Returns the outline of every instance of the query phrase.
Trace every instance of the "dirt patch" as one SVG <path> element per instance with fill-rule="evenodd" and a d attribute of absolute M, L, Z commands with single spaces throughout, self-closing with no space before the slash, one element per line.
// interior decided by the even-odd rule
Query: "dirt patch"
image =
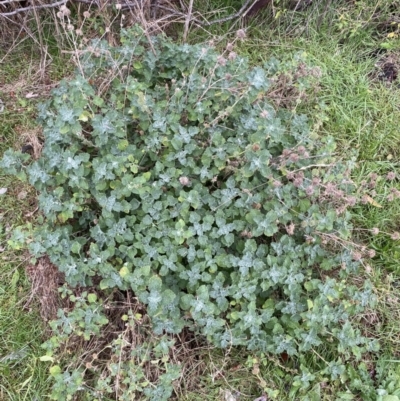
<path fill-rule="evenodd" d="M 44 141 L 42 134 L 42 130 L 41 127 L 32 128 L 20 130 L 16 126 L 15 131 L 19 133 L 19 136 L 21 144 L 21 150 L 23 153 L 27 153 L 31 154 L 34 159 L 38 159 L 40 156 Z"/>
<path fill-rule="evenodd" d="M 389 87 L 400 87 L 400 83 L 398 79 L 399 75 L 400 65 L 400 53 L 391 52 L 383 55 L 378 55 L 378 59 L 375 64 L 375 68 L 370 75 L 371 80 L 374 82 L 380 82 L 384 84 Z"/>
<path fill-rule="evenodd" d="M 37 300 L 39 304 L 39 309 L 42 319 L 46 322 L 56 318 L 58 309 L 60 305 L 60 301 L 58 291 L 60 284 L 64 281 L 64 277 L 58 270 L 56 266 L 51 263 L 48 257 L 43 257 L 38 260 L 36 264 L 28 264 L 25 269 L 27 276 L 31 283 L 31 293 L 29 298 L 24 307 L 24 308 L 29 310 L 32 301 Z"/>

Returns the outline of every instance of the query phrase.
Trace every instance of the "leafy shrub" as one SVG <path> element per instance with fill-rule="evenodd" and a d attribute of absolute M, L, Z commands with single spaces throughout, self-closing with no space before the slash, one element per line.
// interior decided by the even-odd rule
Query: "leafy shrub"
<path fill-rule="evenodd" d="M 30 252 L 37 258 L 47 254 L 65 275 L 66 281 L 71 287 L 99 285 L 100 289 L 130 290 L 145 304 L 156 334 L 177 333 L 187 326 L 218 346 L 243 345 L 252 350 L 291 355 L 316 347 L 325 341 L 336 342 L 340 353 L 350 352 L 359 357 L 364 350 L 374 350 L 377 344 L 364 338 L 351 325 L 348 318 L 374 302 L 373 291 L 367 282 L 361 288 L 351 284 L 351 275 L 356 273 L 365 252 L 351 243 L 350 207 L 356 202 L 354 187 L 348 176 L 352 165 L 336 159 L 334 140 L 310 134 L 306 117 L 289 110 L 275 107 L 268 95 L 283 66 L 273 59 L 262 67 L 252 68 L 228 46 L 223 55 L 206 46 L 177 45 L 162 37 L 152 38 L 150 45 L 138 27 L 123 33 L 120 47 L 110 47 L 105 41 L 95 41 L 81 53 L 77 75 L 54 90 L 52 98 L 40 107 L 39 120 L 44 128 L 45 145 L 40 159 L 26 166 L 26 155 L 11 151 L 6 152 L 0 166 L 30 182 L 39 191 L 39 205 L 45 219 L 32 233 L 20 233 L 11 240 L 15 244 L 28 238 Z M 298 74 L 297 88 L 307 88 L 307 74 Z M 307 68 L 299 55 L 302 70 Z"/>

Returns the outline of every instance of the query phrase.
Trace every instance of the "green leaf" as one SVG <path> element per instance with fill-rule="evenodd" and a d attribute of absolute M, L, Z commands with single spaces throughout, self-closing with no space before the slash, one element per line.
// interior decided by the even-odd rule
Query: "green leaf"
<path fill-rule="evenodd" d="M 189 294 L 185 294 L 180 297 L 180 307 L 184 310 L 189 310 L 191 306 L 194 299 L 193 295 Z"/>
<path fill-rule="evenodd" d="M 62 371 L 60 366 L 59 365 L 55 365 L 51 367 L 50 367 L 49 371 L 52 376 L 55 377 L 61 374 Z"/>
<path fill-rule="evenodd" d="M 400 401 L 400 398 L 398 396 L 394 395 L 385 395 L 383 396 L 382 397 L 382 401 Z"/>
<path fill-rule="evenodd" d="M 172 137 L 171 143 L 175 150 L 180 150 L 182 148 L 183 144 L 182 140 L 180 138 L 176 137 L 174 137 L 173 139 Z"/>
<path fill-rule="evenodd" d="M 80 243 L 75 241 L 75 242 L 72 243 L 71 248 L 71 252 L 78 254 L 79 254 L 81 249 L 81 245 Z"/>
<path fill-rule="evenodd" d="M 93 293 L 89 293 L 87 298 L 89 303 L 95 303 L 97 300 L 97 295 Z"/>
<path fill-rule="evenodd" d="M 104 101 L 101 97 L 97 96 L 96 95 L 93 99 L 94 106 L 95 105 L 99 107 L 102 107 L 104 105 Z"/>
<path fill-rule="evenodd" d="M 109 288 L 108 281 L 106 280 L 101 280 L 99 286 L 101 290 L 105 290 L 105 289 Z"/>
<path fill-rule="evenodd" d="M 160 277 L 156 275 L 152 275 L 154 276 L 150 277 L 148 284 L 149 289 L 152 291 L 160 291 L 162 287 L 162 281 Z"/>

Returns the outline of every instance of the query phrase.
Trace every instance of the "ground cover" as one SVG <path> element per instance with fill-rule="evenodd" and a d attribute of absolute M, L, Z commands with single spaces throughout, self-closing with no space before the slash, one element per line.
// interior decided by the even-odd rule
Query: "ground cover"
<path fill-rule="evenodd" d="M 321 83 L 318 93 L 298 105 L 314 119 L 315 130 L 320 134 L 333 134 L 341 145 L 339 151 L 348 157 L 355 151 L 357 165 L 356 178 L 360 184 L 369 175 L 375 173 L 382 177 L 398 168 L 397 158 L 400 138 L 398 131 L 398 106 L 400 96 L 394 85 L 388 86 L 370 78 L 376 71 L 376 58 L 365 56 L 391 38 L 382 35 L 370 38 L 366 44 L 364 37 L 348 37 L 341 32 L 309 30 L 309 36 L 299 37 L 267 29 L 261 21 L 248 30 L 248 37 L 241 47 L 240 52 L 250 57 L 253 63 L 262 62 L 273 55 L 282 60 L 300 49 L 308 54 L 312 63 L 321 68 Z M 397 200 L 390 202 L 387 181 L 383 178 L 377 182 L 376 195 L 355 210 L 356 240 L 371 243 L 377 256 L 365 266 L 365 276 L 373 280 L 379 300 L 376 309 L 358 317 L 359 326 L 381 342 L 381 352 L 365 358 L 365 372 L 370 376 L 363 379 L 374 389 L 379 389 L 394 397 L 399 385 L 398 355 L 399 351 L 397 335 L 399 331 L 398 262 L 399 249 L 397 240 L 390 237 L 398 230 L 400 213 Z M 327 345 L 296 360 L 284 357 L 272 359 L 249 354 L 244 357 L 242 351 L 232 350 L 225 355 L 213 349 L 200 355 L 208 361 L 205 375 L 198 381 L 195 390 L 181 393 L 181 399 L 193 400 L 207 397 L 211 399 L 237 397 L 236 391 L 243 393 L 242 399 L 253 399 L 266 388 L 270 389 L 269 397 L 279 399 L 297 399 L 299 392 L 293 391 L 293 376 L 298 375 L 300 365 L 304 365 L 318 375 L 325 369 L 324 360 L 334 359 L 335 349 Z M 39 333 L 43 330 L 35 316 L 23 310 L 21 295 L 30 285 L 24 277 L 22 253 L 3 250 L 2 255 L 2 283 L 12 283 L 3 289 L 1 329 L 5 339 L 0 354 L 5 374 L 0 381 L 5 399 L 29 399 L 31 393 L 43 396 L 47 385 L 45 365 L 37 359 L 41 356 Z M 2 196 L 3 242 L 4 249 L 8 228 L 26 221 L 25 212 L 32 209 L 28 195 L 21 204 L 17 194 L 30 189 L 17 186 L 12 178 L 4 177 L 1 186 L 9 190 Z M 21 133 L 21 111 L 27 116 L 22 131 L 30 127 L 31 103 L 23 93 L 12 101 L 15 112 L 0 115 L 6 140 L 2 150 L 14 145 L 19 146 L 21 140 L 16 134 Z M 337 380 L 324 385 L 323 382 L 306 389 L 302 399 L 356 399 L 349 390 L 349 384 L 360 377 L 349 377 L 349 372 L 338 374 Z M 24 349 L 27 339 L 38 338 L 25 355 Z M 369 230 L 376 227 L 381 232 L 373 237 Z M 397 46 L 395 38 L 389 42 L 394 52 Z M 10 83 L 18 78 L 9 74 Z M 19 354 L 18 365 L 12 358 Z M 397 398 L 381 398 L 392 401 Z"/>

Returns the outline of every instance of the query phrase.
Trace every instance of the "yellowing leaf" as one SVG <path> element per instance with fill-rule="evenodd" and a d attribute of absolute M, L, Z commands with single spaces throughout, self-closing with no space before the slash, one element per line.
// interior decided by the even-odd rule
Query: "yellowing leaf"
<path fill-rule="evenodd" d="M 54 358 L 48 355 L 43 355 L 45 356 L 41 356 L 40 359 L 39 357 L 40 361 L 46 362 L 48 361 L 53 362 L 54 360 Z"/>
<path fill-rule="evenodd" d="M 79 120 L 85 122 L 86 122 L 92 117 L 90 112 L 86 111 L 83 111 L 79 117 Z"/>
<path fill-rule="evenodd" d="M 61 369 L 59 365 L 55 365 L 53 366 L 49 369 L 50 373 L 52 376 L 56 376 L 60 374 L 61 373 Z"/>
<path fill-rule="evenodd" d="M 367 201 L 370 204 L 376 207 L 381 208 L 383 207 L 371 197 L 369 195 L 365 195 L 364 197 Z"/>
<path fill-rule="evenodd" d="M 70 131 L 70 127 L 69 125 L 66 125 L 62 126 L 59 130 L 59 131 L 61 134 L 65 134 L 69 132 Z"/>
<path fill-rule="evenodd" d="M 128 273 L 129 275 L 129 270 L 125 264 L 120 270 L 119 273 L 122 278 L 124 278 Z"/>
<path fill-rule="evenodd" d="M 307 302 L 308 309 L 312 309 L 313 308 L 313 304 L 312 300 L 308 299 Z"/>

